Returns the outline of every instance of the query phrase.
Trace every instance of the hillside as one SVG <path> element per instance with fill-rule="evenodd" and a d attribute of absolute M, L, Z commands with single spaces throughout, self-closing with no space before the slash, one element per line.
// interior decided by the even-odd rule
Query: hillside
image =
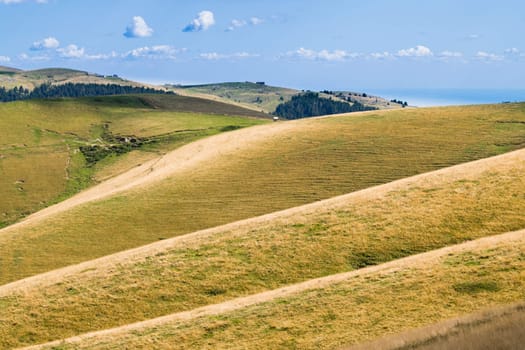
<path fill-rule="evenodd" d="M 284 102 L 291 100 L 292 96 L 299 94 L 300 90 L 272 86 L 261 83 L 249 82 L 231 82 L 229 83 L 206 84 L 200 85 L 167 85 L 167 87 L 180 94 L 194 94 L 201 97 L 206 96 L 209 98 L 218 98 L 223 101 L 234 102 L 249 107 L 269 113 L 273 113 L 278 105 Z M 340 91 L 333 94 L 321 93 L 321 97 L 329 98 L 333 98 L 337 101 L 345 101 L 349 98 L 366 106 L 381 109 L 395 109 L 401 107 L 396 104 L 392 104 L 380 97 L 363 95 L 363 93 L 345 92 Z"/>
<path fill-rule="evenodd" d="M 8 89 L 21 86 L 30 90 L 44 83 L 54 84 L 77 83 L 113 84 L 126 85 L 140 87 L 149 85 L 126 80 L 114 75 L 106 76 L 101 75 L 78 70 L 59 68 L 50 68 L 26 71 L 14 68 L 6 67 L 0 67 L 0 85 Z"/>
<path fill-rule="evenodd" d="M 0 278 L 2 283 L 171 237 L 324 199 L 428 171 L 517 149 L 525 142 L 525 104 L 500 105 L 372 112 L 271 124 L 230 132 L 193 143 L 135 168 L 129 173 L 93 189 L 58 206 L 58 211 L 50 208 L 52 215 L 0 230 Z M 142 123 L 143 119 L 140 113 L 132 121 Z"/>
<path fill-rule="evenodd" d="M 252 119 L 267 116 L 252 111 L 207 100 L 168 95 L 156 96 L 138 95 L 134 96 L 106 97 L 73 99 L 38 100 L 0 104 L 0 195 L 6 200 L 0 201 L 0 227 L 13 222 L 37 210 L 70 196 L 94 183 L 93 179 L 110 177 L 198 138 L 241 127 L 263 123 L 265 119 Z M 117 139 L 118 135 L 138 138 L 142 144 L 133 145 Z M 131 151 L 133 159 L 126 155 Z M 90 162 L 89 156 L 94 157 Z"/>
<path fill-rule="evenodd" d="M 514 302 L 522 297 L 524 261 L 517 259 L 525 243 L 524 231 L 466 244 L 463 248 L 450 247 L 438 252 L 415 256 L 383 266 L 378 264 L 477 238 L 495 235 L 524 227 L 524 189 L 525 151 L 521 150 L 500 156 L 421 175 L 324 201 L 179 237 L 0 287 L 5 327 L 0 330 L 10 341 L 3 346 L 14 346 L 56 339 L 94 330 L 108 328 L 202 307 L 196 311 L 149 322 L 144 326 L 132 327 L 126 341 L 130 347 L 153 340 L 170 343 L 176 338 L 186 340 L 180 346 L 202 346 L 208 341 L 214 341 L 207 346 L 243 346 L 248 338 L 252 347 L 283 346 L 301 334 L 301 342 L 315 349 L 320 331 L 328 347 L 335 342 L 341 344 L 366 340 L 385 333 L 385 325 L 389 333 L 426 324 L 496 303 Z M 229 326 L 217 328 L 212 340 L 200 331 L 218 321 Z M 356 272 L 309 282 L 293 288 L 285 286 L 352 270 Z M 436 309 L 425 312 L 416 307 L 433 299 Z M 281 288 L 276 291 L 227 303 L 228 300 Z M 424 289 L 429 293 L 419 293 L 419 285 L 427 285 L 430 278 L 434 283 Z M 482 292 L 469 293 L 479 283 Z M 255 327 L 257 321 L 274 327 Z M 484 292 L 483 286 L 488 283 L 490 293 Z M 400 308 L 405 308 L 408 312 L 395 313 Z M 224 302 L 224 306 L 205 306 Z M 451 293 L 442 293 L 446 285 Z M 364 310 L 375 316 L 363 316 Z M 406 296 L 395 298 L 396 292 Z M 17 323 L 16 329 L 6 326 Z M 217 319 L 216 314 L 227 313 Z"/>

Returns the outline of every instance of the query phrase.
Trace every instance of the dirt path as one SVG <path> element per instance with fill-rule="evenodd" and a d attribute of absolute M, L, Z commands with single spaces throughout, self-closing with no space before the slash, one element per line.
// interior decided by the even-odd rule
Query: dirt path
<path fill-rule="evenodd" d="M 442 182 L 445 177 L 449 183 L 458 179 L 467 179 L 488 170 L 497 168 L 499 171 L 516 166 L 516 161 L 525 164 L 525 149 L 524 149 L 497 156 L 450 167 L 427 173 L 422 174 L 340 196 L 317 202 L 227 224 L 175 237 L 78 264 L 62 268 L 26 278 L 0 286 L 0 297 L 34 288 L 43 288 L 47 285 L 56 283 L 63 279 L 87 270 L 94 270 L 87 272 L 83 275 L 100 273 L 100 269 L 109 269 L 114 266 L 122 264 L 129 264 L 149 256 L 193 242 L 197 243 L 206 241 L 209 237 L 222 232 L 235 230 L 241 228 L 247 229 L 256 228 L 261 224 L 275 220 L 286 220 L 296 215 L 315 213 L 328 210 L 335 210 L 340 207 L 347 205 L 348 201 L 355 200 L 379 198 L 394 190 L 405 188 L 413 184 L 422 183 L 436 184 Z"/>
<path fill-rule="evenodd" d="M 163 156 L 149 161 L 124 173 L 92 187 L 68 199 L 37 212 L 17 223 L 0 230 L 0 234 L 24 226 L 34 224 L 48 217 L 68 210 L 76 206 L 89 202 L 103 199 L 122 192 L 154 183 L 180 172 L 193 168 L 222 154 L 226 154 L 264 140 L 275 135 L 289 131 L 297 127 L 297 122 L 285 122 L 256 126 L 213 136 L 183 146 Z"/>
<path fill-rule="evenodd" d="M 520 242 L 525 240 L 525 229 L 496 236 L 487 237 L 465 243 L 411 256 L 379 265 L 339 274 L 314 279 L 301 283 L 284 287 L 274 290 L 234 299 L 222 303 L 206 306 L 153 319 L 106 330 L 91 332 L 66 339 L 65 342 L 79 342 L 87 339 L 114 334 L 114 335 L 156 326 L 175 321 L 188 321 L 199 317 L 216 315 L 234 311 L 239 309 L 285 297 L 305 291 L 324 287 L 345 281 L 351 278 L 380 272 L 387 273 L 410 267 L 425 266 L 433 263 L 437 260 L 451 253 L 459 253 L 472 250 L 477 250 L 495 246 L 501 243 L 509 244 L 513 242 Z M 25 349 L 37 349 L 47 346 L 59 345 L 63 340 L 24 348 Z"/>

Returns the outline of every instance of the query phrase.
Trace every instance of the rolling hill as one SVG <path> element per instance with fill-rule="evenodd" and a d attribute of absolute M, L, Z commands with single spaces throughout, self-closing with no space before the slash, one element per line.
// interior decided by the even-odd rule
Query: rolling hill
<path fill-rule="evenodd" d="M 276 123 L 230 132 L 190 144 L 149 163 L 145 163 L 131 171 L 133 182 L 123 173 L 123 181 L 114 179 L 107 183 L 113 190 L 91 201 L 82 200 L 82 194 L 70 200 L 76 205 L 63 204 L 66 209 L 34 221 L 29 220 L 0 231 L 0 282 L 5 283 L 24 277 L 194 231 L 313 202 L 432 170 L 517 149 L 523 144 L 525 135 L 523 103 L 491 106 L 391 111 L 356 114 L 294 122 Z M 98 192 L 96 186 L 87 193 Z"/>
<path fill-rule="evenodd" d="M 224 131 L 265 122 L 266 115 L 237 107 L 207 100 L 179 96 L 165 95 L 159 96 L 138 95 L 126 96 L 71 99 L 37 100 L 0 104 L 0 194 L 4 199 L 0 204 L 0 227 L 16 221 L 39 209 L 66 198 L 96 182 L 127 170 L 140 163 L 158 156 L 190 141 Z M 139 147 L 115 138 L 122 136 L 139 138 L 144 144 Z M 133 154 L 133 160 L 127 154 L 130 150 Z M 85 156 L 92 156 L 91 161 Z"/>
<path fill-rule="evenodd" d="M 465 164 L 402 180 L 301 207 L 187 235 L 30 278 L 0 287 L 4 328 L 0 329 L 8 347 L 41 342 L 181 312 L 181 316 L 173 315 L 124 330 L 126 346 L 161 341 L 157 345 L 178 343 L 181 348 L 192 346 L 228 347 L 234 344 L 244 347 L 243 339 L 249 339 L 253 346 L 269 347 L 290 345 L 294 338 L 301 334 L 299 347 L 319 347 L 316 332 L 323 334 L 323 346 L 363 341 L 388 332 L 396 332 L 499 303 L 514 302 L 523 297 L 523 261 L 518 258 L 525 243 L 524 230 L 497 237 L 501 233 L 524 227 L 525 221 L 521 213 L 525 207 L 524 185 L 525 151 L 521 150 L 500 156 Z M 491 237 L 421 255 L 412 255 L 487 236 Z M 211 339 L 200 331 L 208 325 L 218 333 Z M 416 306 L 427 303 L 433 299 L 435 307 L 425 312 Z M 277 326 L 268 329 L 256 326 L 257 322 Z M 213 328 L 217 320 L 226 327 Z M 426 285 L 424 293 L 418 293 L 422 285 Z M 249 296 L 276 289 L 260 296 Z M 245 336 L 235 338 L 238 331 Z M 399 308 L 407 311 L 395 314 Z M 289 285 L 303 283 L 296 288 Z M 396 298 L 398 292 L 406 296 Z"/>
<path fill-rule="evenodd" d="M 256 126 L 196 141 L 152 160 L 0 231 L 1 300 L 4 347 L 29 345 L 190 310 L 315 279 L 359 269 L 470 240 L 524 228 L 524 154 L 522 150 L 410 178 L 405 177 L 521 148 L 525 141 L 524 104 L 499 105 L 370 112 Z M 516 233 L 507 255 L 507 243 L 497 255 L 509 257 L 497 262 L 508 265 L 514 260 L 515 268 L 501 272 L 501 279 L 479 282 L 496 283 L 496 298 L 485 301 L 503 303 L 519 300 L 514 288 L 523 283 L 514 273 L 519 267 Z M 277 337 L 280 326 L 267 332 L 271 336 L 254 335 L 264 344 L 287 344 L 304 331 L 292 332 L 300 325 L 293 324 Z M 246 321 L 240 323 L 253 326 L 251 319 L 265 313 L 256 305 L 246 307 Z M 162 339 L 153 328 L 136 339 L 125 338 L 129 343 Z M 352 343 L 344 333 L 327 331 L 322 331 L 331 342 Z M 471 306 L 453 308 L 449 316 L 476 310 L 471 299 L 458 298 Z M 363 341 L 385 333 L 380 322 L 376 331 L 353 339 Z M 191 318 L 183 329 L 201 329 L 209 326 Z M 202 345 L 208 337 L 198 332 L 184 337 Z M 337 329 L 347 324 L 335 321 L 346 318 L 336 314 L 329 325 Z M 327 286 L 328 304 L 341 293 Z M 454 270 L 435 270 L 434 275 L 459 276 Z M 269 300 L 271 310 L 281 310 L 283 303 Z M 328 200 L 290 210 L 285 209 L 322 199 Z M 407 274 L 420 282 L 425 274 Z M 149 107 L 168 102 L 147 100 Z M 438 321 L 422 313 L 421 319 Z M 140 248 L 127 252 L 117 253 L 135 246 Z M 214 228 L 241 219 L 245 221 Z M 168 333 L 178 335 L 167 324 Z M 366 282 L 362 291 L 372 290 Z M 350 308 L 334 307 L 344 313 Z M 132 99 L 118 103 L 138 103 Z M 358 190 L 342 197 L 329 198 Z M 133 130 L 143 130 L 132 123 Z M 413 328 L 425 323 L 412 323 Z M 403 331 L 394 327 L 391 332 Z"/>
<path fill-rule="evenodd" d="M 150 86 L 148 85 L 123 79 L 115 75 L 105 76 L 78 70 L 62 68 L 49 68 L 34 70 L 22 70 L 14 68 L 0 66 L 0 85 L 8 89 L 21 86 L 30 90 L 44 83 L 56 84 L 75 83 L 114 84 L 136 86 Z"/>
<path fill-rule="evenodd" d="M 186 95 L 142 95 L 22 101 L 0 104 L 0 197 L 0 247 L 0 348 L 13 348 L 60 340 L 43 348 L 232 348 L 331 348 L 366 343 L 390 334 L 403 339 L 403 332 L 480 310 L 525 300 L 524 290 L 525 194 L 525 103 L 362 112 L 275 123 L 262 111 L 292 92 L 262 84 L 230 83 L 187 88 Z M 21 76 L 31 80 L 54 79 L 54 83 L 87 77 L 84 72 L 56 69 L 26 72 L 0 67 L 0 79 Z M 325 92 L 338 99 L 338 92 Z"/>
<path fill-rule="evenodd" d="M 273 113 L 279 104 L 291 100 L 292 97 L 302 92 L 295 89 L 271 86 L 261 82 L 230 82 L 225 83 L 194 85 L 166 85 L 166 87 L 180 94 L 215 99 L 222 101 L 238 104 L 247 108 L 251 108 L 268 113 Z M 320 93 L 321 97 L 327 98 L 331 98 L 337 101 L 345 101 L 349 98 L 366 106 L 381 109 L 392 109 L 401 108 L 399 104 L 392 103 L 378 96 L 371 96 L 361 93 L 341 91 L 333 93 Z"/>

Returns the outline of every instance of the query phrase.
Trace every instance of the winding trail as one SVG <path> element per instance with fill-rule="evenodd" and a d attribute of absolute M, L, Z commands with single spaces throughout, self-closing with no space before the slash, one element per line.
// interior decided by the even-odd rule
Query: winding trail
<path fill-rule="evenodd" d="M 351 278 L 376 273 L 388 273 L 410 267 L 418 267 L 428 265 L 451 253 L 457 253 L 488 248 L 502 243 L 509 244 L 525 241 L 525 229 L 500 235 L 492 236 L 407 257 L 382 264 L 344 273 L 337 274 L 315 279 L 269 291 L 234 299 L 218 304 L 209 305 L 191 310 L 172 314 L 115 328 L 87 333 L 69 338 L 23 348 L 27 350 L 59 345 L 64 342 L 71 343 L 80 342 L 89 339 L 140 330 L 146 328 L 159 326 L 167 323 L 179 321 L 189 321 L 201 317 L 222 314 L 243 308 L 300 293 L 309 290 L 326 287 L 338 283 L 343 282 Z"/>

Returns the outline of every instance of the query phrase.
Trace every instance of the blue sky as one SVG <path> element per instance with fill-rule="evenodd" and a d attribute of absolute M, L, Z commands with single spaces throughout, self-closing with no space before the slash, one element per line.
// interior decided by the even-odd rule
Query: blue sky
<path fill-rule="evenodd" d="M 525 88 L 525 2 L 521 0 L 478 1 L 464 0 L 359 0 L 192 0 L 0 0 L 0 65 L 29 69 L 48 67 L 66 67 L 104 74 L 117 74 L 126 78 L 159 83 L 200 83 L 226 81 L 265 81 L 271 84 L 306 89 L 341 89 L 354 90 L 390 88 Z"/>

